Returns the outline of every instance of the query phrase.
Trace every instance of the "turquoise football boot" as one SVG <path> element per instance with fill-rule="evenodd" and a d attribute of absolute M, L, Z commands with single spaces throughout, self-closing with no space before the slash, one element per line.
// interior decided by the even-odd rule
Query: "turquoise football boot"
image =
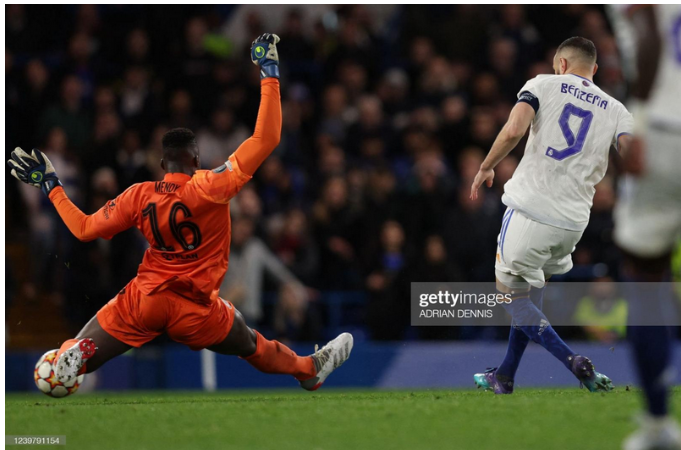
<path fill-rule="evenodd" d="M 482 389 L 485 391 L 492 391 L 496 394 L 513 394 L 513 381 L 502 383 L 496 377 L 496 368 L 491 368 L 482 373 L 474 374 L 474 381 L 478 389 Z"/>
<path fill-rule="evenodd" d="M 572 361 L 572 372 L 577 377 L 581 384 L 587 388 L 591 392 L 603 392 L 612 391 L 614 387 L 610 378 L 605 375 L 595 371 L 595 367 L 588 357 L 578 355 L 574 355 Z"/>

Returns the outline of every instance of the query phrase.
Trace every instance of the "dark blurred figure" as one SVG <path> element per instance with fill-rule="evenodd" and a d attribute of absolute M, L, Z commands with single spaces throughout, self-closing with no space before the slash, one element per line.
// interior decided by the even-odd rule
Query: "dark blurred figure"
<path fill-rule="evenodd" d="M 458 200 L 455 208 L 449 211 L 446 218 L 445 237 L 449 249 L 448 254 L 460 267 L 465 281 L 487 281 L 494 280 L 494 266 L 489 264 L 490 259 L 496 254 L 496 238 L 500 229 L 503 212 L 501 208 L 499 199 L 490 191 L 486 191 L 474 201 L 470 200 L 466 189 L 460 188 L 458 192 Z M 484 158 L 482 150 L 475 148 L 470 148 L 462 153 L 459 165 L 461 169 L 462 177 L 461 186 L 467 186 L 473 178 Z"/>
<path fill-rule="evenodd" d="M 422 259 L 419 259 L 406 278 L 412 282 L 433 282 L 438 283 L 463 281 L 460 271 L 448 256 L 444 240 L 440 235 L 431 235 L 426 240 Z M 458 327 L 419 327 L 419 336 L 424 339 L 435 340 L 452 339 L 457 337 L 458 333 Z M 403 283 L 405 288 L 408 288 L 407 283 Z"/>
<path fill-rule="evenodd" d="M 319 269 L 319 254 L 318 249 L 310 233 L 310 229 L 307 216 L 301 209 L 293 209 L 285 215 L 281 231 L 274 237 L 272 248 L 278 257 L 289 269 L 298 278 L 305 284 L 313 284 Z"/>
<path fill-rule="evenodd" d="M 69 142 L 74 148 L 78 149 L 82 148 L 90 136 L 91 128 L 91 121 L 87 111 L 83 106 L 84 89 L 83 84 L 79 78 L 73 75 L 68 75 L 62 83 L 60 99 L 59 103 L 53 105 L 44 110 L 40 120 L 40 124 L 38 128 L 38 135 L 45 137 L 50 129 L 56 127 L 60 127 L 66 132 Z"/>
<path fill-rule="evenodd" d="M 359 275 L 357 264 L 357 249 L 356 244 L 362 231 L 358 226 L 359 224 L 357 212 L 350 208 L 348 202 L 348 189 L 347 182 L 342 177 L 333 177 L 327 181 L 323 188 L 321 197 L 313 207 L 314 232 L 320 246 L 320 276 L 318 282 L 320 288 L 336 290 L 356 289 L 360 287 Z"/>
<path fill-rule="evenodd" d="M 365 287 L 369 294 L 369 303 L 367 307 L 367 320 L 372 332 L 372 338 L 380 340 L 400 340 L 409 323 L 409 314 L 410 308 L 409 297 L 400 291 L 405 286 L 400 280 L 405 273 L 409 262 L 406 248 L 405 233 L 401 225 L 394 221 L 387 221 L 383 225 L 380 237 L 381 248 L 374 256 L 369 273 L 365 280 Z"/>
<path fill-rule="evenodd" d="M 225 152 L 230 152 L 236 150 L 241 143 L 250 136 L 245 127 L 236 122 L 233 112 L 229 109 L 225 108 L 221 108 L 214 111 L 211 116 L 210 126 L 202 128 L 197 134 L 197 142 L 199 146 L 201 155 L 201 164 L 203 169 L 212 169 L 219 166 L 224 163 L 225 157 Z"/>

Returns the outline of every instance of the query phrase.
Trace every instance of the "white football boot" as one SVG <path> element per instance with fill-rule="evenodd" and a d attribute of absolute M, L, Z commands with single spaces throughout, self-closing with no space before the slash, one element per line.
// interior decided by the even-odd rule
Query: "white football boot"
<path fill-rule="evenodd" d="M 54 371 L 58 381 L 65 383 L 77 377 L 78 373 L 85 362 L 95 354 L 96 350 L 95 344 L 93 340 L 89 338 L 85 338 L 80 340 L 70 348 L 63 352 L 54 364 Z"/>
<path fill-rule="evenodd" d="M 317 373 L 314 377 L 303 381 L 299 381 L 301 387 L 309 391 L 314 391 L 321 387 L 324 382 L 333 371 L 339 367 L 349 358 L 353 345 L 353 336 L 349 333 L 343 333 L 320 349 L 316 346 L 314 354 L 310 355 L 314 362 Z"/>
<path fill-rule="evenodd" d="M 662 417 L 658 418 L 650 416 L 644 416 L 640 418 L 640 425 L 639 430 L 629 436 L 625 441 L 623 445 L 623 450 L 681 450 L 681 429 L 678 424 L 673 418 L 667 417 Z"/>

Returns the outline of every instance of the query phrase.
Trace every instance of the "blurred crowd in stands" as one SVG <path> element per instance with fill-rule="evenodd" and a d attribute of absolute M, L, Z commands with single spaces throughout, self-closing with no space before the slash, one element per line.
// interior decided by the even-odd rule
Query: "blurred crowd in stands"
<path fill-rule="evenodd" d="M 196 132 L 205 169 L 219 166 L 253 130 L 259 102 L 259 76 L 248 55 L 251 40 L 263 32 L 279 33 L 284 128 L 280 145 L 233 202 L 233 237 L 229 270 L 221 294 L 238 305 L 251 323 L 274 329 L 281 338 L 316 339 L 325 323 L 324 293 L 343 291 L 364 293 L 354 316 L 374 339 L 463 338 L 461 330 L 443 329 L 413 330 L 409 326 L 409 281 L 493 281 L 496 243 L 504 208 L 499 199 L 522 154 L 524 143 L 499 165 L 493 188 L 484 190 L 476 201 L 468 200 L 470 184 L 527 79 L 552 71 L 551 62 L 557 44 L 574 34 L 593 39 L 599 51 L 599 70 L 594 82 L 619 99 L 627 94 L 615 42 L 603 8 L 576 4 L 560 6 L 388 6 L 132 6 L 40 6 L 6 5 L 6 157 L 15 146 L 40 148 L 50 156 L 70 198 L 89 214 L 135 182 L 162 179 L 160 137 L 171 127 L 188 127 Z M 63 306 L 64 316 L 76 330 L 134 276 L 146 243 L 135 229 L 108 240 L 81 244 L 70 235 L 43 194 L 8 177 L 6 183 L 8 253 L 28 264 L 8 263 L 9 301 L 49 301 Z M 617 276 L 618 253 L 611 240 L 615 177 L 610 173 L 598 187 L 590 223 L 574 256 L 576 278 L 586 280 Z"/>

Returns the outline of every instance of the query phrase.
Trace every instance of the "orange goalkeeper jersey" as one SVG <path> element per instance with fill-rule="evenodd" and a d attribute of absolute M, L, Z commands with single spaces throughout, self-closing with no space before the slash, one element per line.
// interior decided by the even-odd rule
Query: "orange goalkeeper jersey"
<path fill-rule="evenodd" d="M 150 245 L 138 270 L 137 285 L 147 296 L 167 288 L 183 294 L 200 303 L 207 303 L 218 298 L 218 291 L 227 269 L 231 234 L 229 202 L 251 177 L 254 171 L 278 144 L 281 131 L 281 111 L 278 79 L 267 78 L 262 81 L 262 100 L 254 134 L 237 149 L 222 166 L 213 170 L 199 170 L 192 176 L 181 173 L 167 173 L 162 181 L 138 183 L 132 186 L 92 215 L 85 215 L 69 200 L 62 188 L 54 188 L 49 197 L 71 232 L 81 240 L 88 241 L 97 238 L 111 239 L 114 235 L 134 226 L 140 229 Z"/>

